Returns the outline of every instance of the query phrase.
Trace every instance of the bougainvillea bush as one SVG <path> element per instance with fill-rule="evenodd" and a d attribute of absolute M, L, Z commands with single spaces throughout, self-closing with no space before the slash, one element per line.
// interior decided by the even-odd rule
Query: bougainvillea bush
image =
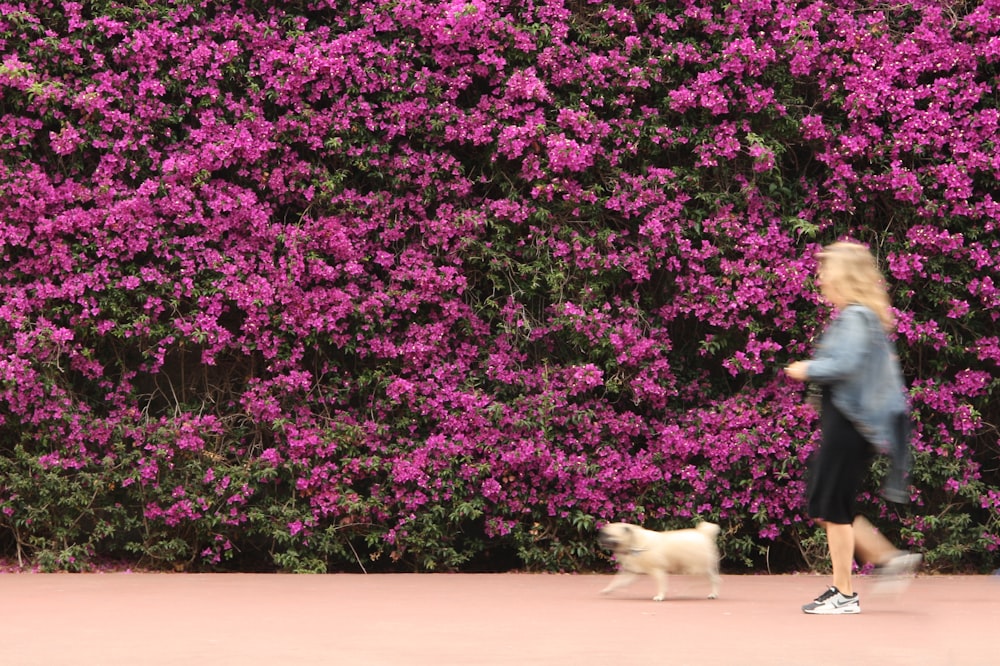
<path fill-rule="evenodd" d="M 802 510 L 804 464 L 817 439 L 817 415 L 779 368 L 804 354 L 828 315 L 813 286 L 814 252 L 823 243 L 849 237 L 869 244 L 885 269 L 899 317 L 898 341 L 916 418 L 913 502 L 903 508 L 878 499 L 879 460 L 864 508 L 896 541 L 924 552 L 937 570 L 982 571 L 997 565 L 1000 528 L 998 177 L 1000 2 L 973 2 L 468 0 L 48 2 L 0 2 L 0 555 L 17 566 L 83 571 L 110 561 L 175 570 L 386 571 L 397 570 L 591 570 L 609 566 L 593 536 L 602 521 L 625 520 L 665 528 L 718 520 L 729 571 L 822 566 L 823 549 Z"/>

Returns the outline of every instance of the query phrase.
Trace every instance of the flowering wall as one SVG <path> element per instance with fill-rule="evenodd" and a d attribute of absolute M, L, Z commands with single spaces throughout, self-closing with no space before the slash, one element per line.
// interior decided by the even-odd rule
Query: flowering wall
<path fill-rule="evenodd" d="M 818 566 L 823 552 L 802 512 L 803 465 L 816 440 L 816 415 L 779 368 L 804 354 L 827 314 L 811 283 L 817 246 L 847 236 L 870 244 L 885 268 L 900 317 L 899 344 L 918 422 L 912 505 L 901 510 L 877 500 L 878 463 L 865 510 L 896 539 L 926 552 L 929 564 L 945 571 L 995 567 L 1000 534 L 998 217 L 1000 1 L 968 2 L 470 0 L 50 2 L 0 2 L 0 554 L 23 566 L 74 570 L 117 559 L 155 568 L 311 571 L 528 569 L 571 570 L 605 567 L 593 530 L 607 519 L 677 528 L 701 517 L 719 521 L 728 569 Z"/>

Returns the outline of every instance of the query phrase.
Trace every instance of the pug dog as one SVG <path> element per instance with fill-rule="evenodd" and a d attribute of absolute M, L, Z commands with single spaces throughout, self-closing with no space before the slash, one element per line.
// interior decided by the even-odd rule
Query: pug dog
<path fill-rule="evenodd" d="M 612 551 L 619 565 L 619 571 L 600 594 L 606 594 L 631 584 L 640 574 L 648 574 L 656 580 L 657 592 L 654 601 L 661 601 L 665 598 L 668 574 L 706 575 L 711 585 L 711 591 L 707 598 L 717 598 L 720 584 L 719 567 L 720 558 L 716 541 L 721 529 L 717 524 L 705 521 L 690 529 L 655 531 L 631 524 L 618 522 L 605 525 L 598 532 L 598 542 L 602 548 Z"/>

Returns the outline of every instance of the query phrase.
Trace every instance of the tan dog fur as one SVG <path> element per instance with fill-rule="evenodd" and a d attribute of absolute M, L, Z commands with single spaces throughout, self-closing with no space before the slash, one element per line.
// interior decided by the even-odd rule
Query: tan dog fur
<path fill-rule="evenodd" d="M 598 542 L 604 548 L 612 551 L 619 564 L 619 571 L 601 593 L 606 594 L 631 584 L 640 574 L 647 574 L 653 577 L 657 585 L 657 592 L 654 601 L 661 601 L 665 598 L 668 574 L 706 575 L 711 585 L 710 599 L 718 596 L 720 582 L 719 569 L 719 554 L 716 542 L 720 529 L 718 525 L 706 521 L 691 529 L 655 531 L 626 523 L 611 523 L 599 529 Z"/>

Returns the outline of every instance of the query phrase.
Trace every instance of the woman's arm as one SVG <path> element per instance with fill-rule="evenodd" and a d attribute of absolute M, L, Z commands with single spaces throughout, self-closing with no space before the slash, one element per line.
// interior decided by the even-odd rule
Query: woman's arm
<path fill-rule="evenodd" d="M 806 380 L 824 384 L 832 383 L 853 375 L 860 371 L 869 357 L 871 345 L 869 323 L 865 312 L 861 311 L 862 306 L 849 306 L 843 310 L 823 335 L 821 342 L 805 369 Z"/>

